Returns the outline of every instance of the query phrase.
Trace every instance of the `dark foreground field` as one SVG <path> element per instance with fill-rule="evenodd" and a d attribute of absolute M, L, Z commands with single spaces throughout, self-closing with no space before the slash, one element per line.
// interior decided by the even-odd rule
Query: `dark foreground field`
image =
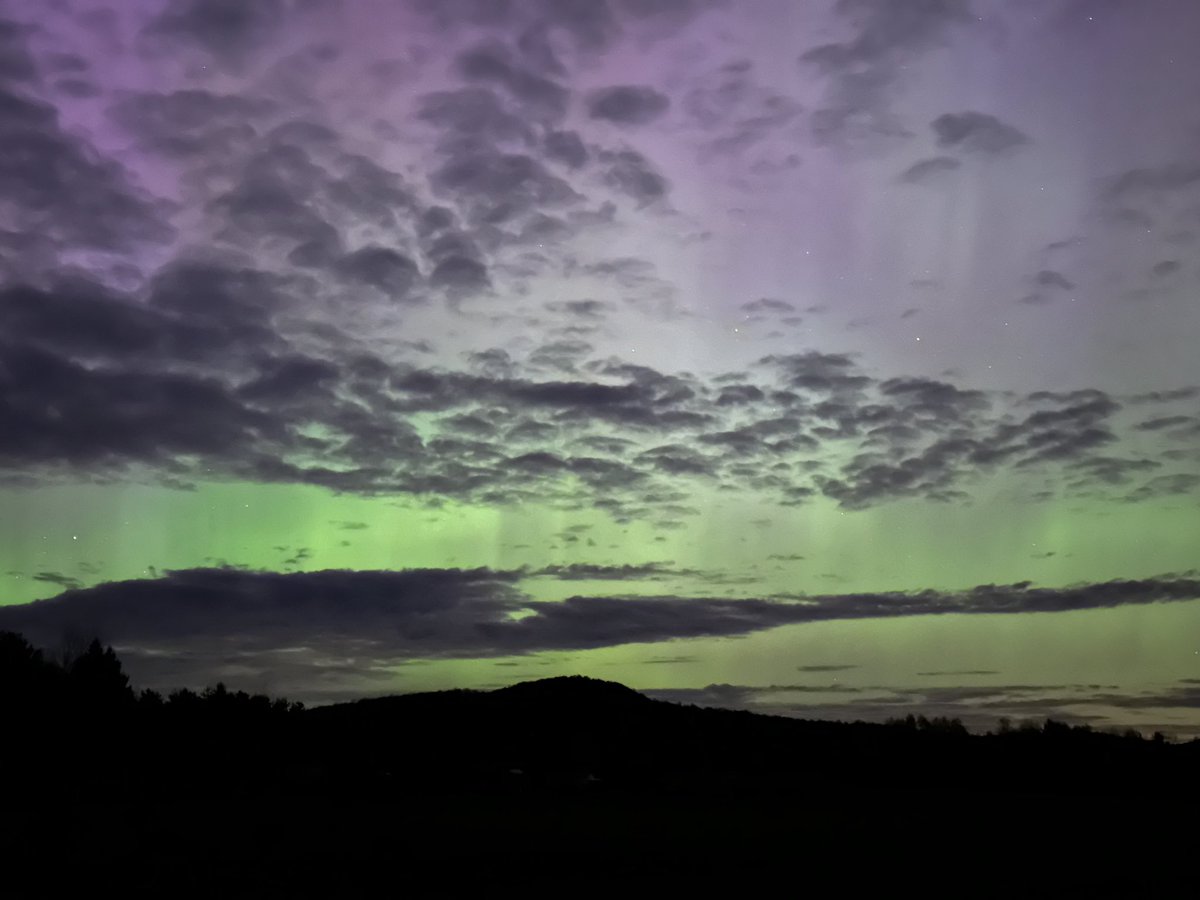
<path fill-rule="evenodd" d="M 493 692 L 454 692 L 386 698 L 311 710 L 219 689 L 161 697 L 128 693 L 117 663 L 100 653 L 87 677 L 7 664 L 0 669 L 5 726 L 0 837 L 6 896 L 57 896 L 75 884 L 128 896 L 149 892 L 196 896 L 392 895 L 453 896 L 499 890 L 642 893 L 721 886 L 760 896 L 782 875 L 785 891 L 859 892 L 867 888 L 987 896 L 1079 892 L 1143 896 L 1193 880 L 1200 746 L 1109 735 L 1050 722 L 1001 734 L 968 735 L 951 720 L 874 725 L 800 721 L 657 702 L 615 684 L 576 678 L 532 682 Z"/>
<path fill-rule="evenodd" d="M 924 890 L 961 890 L 965 896 L 996 896 L 1054 886 L 1118 890 L 1127 897 L 1184 880 L 1194 871 L 1195 832 L 1192 815 L 1165 822 L 1166 804 L 1036 795 L 895 790 L 725 791 L 655 792 L 600 788 L 585 795 L 567 790 L 523 793 L 447 788 L 433 792 L 352 785 L 280 792 L 198 789 L 131 801 L 104 796 L 63 804 L 6 827 L 5 846 L 29 886 L 62 887 L 77 882 L 192 895 L 288 896 L 300 892 L 336 896 L 382 884 L 398 894 L 439 897 L 502 887 L 573 891 L 604 885 L 634 892 L 651 886 L 743 883 L 748 887 L 782 876 L 796 888 L 926 883 Z"/>

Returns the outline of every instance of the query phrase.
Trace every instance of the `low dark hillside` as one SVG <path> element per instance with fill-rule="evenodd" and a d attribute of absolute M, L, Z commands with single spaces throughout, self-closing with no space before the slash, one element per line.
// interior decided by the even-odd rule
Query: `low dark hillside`
<path fill-rule="evenodd" d="M 1064 795 L 1136 796 L 1163 791 L 1195 791 L 1200 744 L 1174 744 L 1099 732 L 1055 722 L 989 735 L 971 735 L 955 720 L 912 719 L 885 724 L 812 721 L 682 705 L 650 699 L 622 685 L 576 676 L 524 683 L 491 692 L 452 691 L 372 699 L 309 710 L 304 717 L 306 740 L 323 772 L 355 770 L 423 784 L 603 784 L 649 790 L 687 790 L 724 785 L 749 790 L 861 788 L 934 791 L 1010 791 Z"/>

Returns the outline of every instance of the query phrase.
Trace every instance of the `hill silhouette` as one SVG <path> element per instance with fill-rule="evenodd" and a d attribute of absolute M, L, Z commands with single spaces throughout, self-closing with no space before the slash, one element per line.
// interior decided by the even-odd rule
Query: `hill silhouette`
<path fill-rule="evenodd" d="M 94 642 L 72 659 L 50 662 L 18 635 L 0 634 L 0 766 L 6 777 L 0 842 L 14 857 L 80 872 L 118 870 L 131 888 L 188 883 L 201 893 L 300 891 L 345 892 L 379 876 L 439 877 L 463 890 L 499 885 L 563 884 L 583 867 L 595 877 L 678 880 L 804 866 L 807 878 L 836 877 L 865 858 L 886 869 L 932 853 L 943 863 L 993 870 L 1018 851 L 1024 865 L 1056 866 L 1097 846 L 1117 846 L 1128 866 L 1104 869 L 1103 885 L 1145 885 L 1151 873 L 1131 861 L 1187 854 L 1191 828 L 1174 825 L 1200 795 L 1200 742 L 1175 744 L 1048 722 L 986 735 L 970 735 L 954 720 L 913 718 L 886 724 L 816 722 L 653 700 L 621 684 L 576 676 L 526 682 L 490 691 L 455 690 L 383 697 L 312 708 L 225 688 L 134 693 L 113 651 Z M 1090 875 L 1072 868 L 1071 879 L 1086 885 Z"/>
<path fill-rule="evenodd" d="M 593 708 L 607 707 L 630 710 L 644 707 L 649 698 L 622 684 L 580 675 L 571 675 L 521 682 L 497 689 L 491 693 L 495 697 L 518 702 L 535 702 L 550 703 L 563 702 L 584 703 Z"/>
<path fill-rule="evenodd" d="M 701 783 L 706 789 L 775 790 L 790 787 L 812 789 L 815 772 L 822 788 L 1019 791 L 1079 796 L 1102 789 L 1106 795 L 1135 795 L 1156 788 L 1178 790 L 1189 782 L 1186 770 L 1200 760 L 1200 742 L 1176 745 L 1146 740 L 1134 732 L 1122 736 L 1052 721 L 995 734 L 971 735 L 955 719 L 911 717 L 886 724 L 808 720 L 678 704 L 649 698 L 621 684 L 579 676 L 566 676 L 522 683 L 490 691 L 455 690 L 367 699 L 309 710 L 305 715 L 309 739 L 331 773 L 348 764 L 347 747 L 360 765 L 396 776 L 420 770 L 422 783 L 505 783 L 504 775 L 519 772 L 526 783 L 600 783 L 646 790 L 688 790 Z M 418 745 L 404 738 L 413 734 L 423 735 Z"/>

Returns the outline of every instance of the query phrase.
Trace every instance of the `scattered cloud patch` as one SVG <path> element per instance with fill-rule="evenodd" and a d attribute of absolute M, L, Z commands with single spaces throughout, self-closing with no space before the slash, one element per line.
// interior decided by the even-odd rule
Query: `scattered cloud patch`
<path fill-rule="evenodd" d="M 669 97 L 652 87 L 635 85 L 617 85 L 594 90 L 587 95 L 586 102 L 588 114 L 591 118 L 608 121 L 621 125 L 643 125 L 651 123 L 665 115 L 670 105 Z"/>
<path fill-rule="evenodd" d="M 939 148 L 960 150 L 964 152 L 993 155 L 1005 153 L 1029 143 L 1029 138 L 1018 129 L 988 114 L 969 111 L 960 113 L 946 113 L 933 120 L 931 124 Z"/>
<path fill-rule="evenodd" d="M 962 164 L 959 160 L 946 156 L 939 156 L 918 161 L 907 168 L 899 177 L 900 181 L 910 184 L 927 184 L 940 182 L 948 175 L 961 168 Z"/>

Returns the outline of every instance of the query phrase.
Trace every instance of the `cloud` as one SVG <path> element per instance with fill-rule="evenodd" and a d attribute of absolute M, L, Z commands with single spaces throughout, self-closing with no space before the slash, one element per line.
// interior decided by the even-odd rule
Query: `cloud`
<path fill-rule="evenodd" d="M 57 572 L 43 571 L 38 572 L 31 576 L 34 581 L 57 585 L 62 588 L 69 589 L 76 589 L 80 587 L 82 583 L 79 579 Z"/>
<path fill-rule="evenodd" d="M 66 588 L 57 597 L 21 606 L 0 607 L 0 628 L 23 632 L 36 643 L 50 644 L 81 628 L 118 647 L 141 686 L 167 687 L 212 682 L 234 665 L 252 679 L 285 678 L 291 695 L 309 698 L 334 689 L 328 679 L 334 666 L 345 677 L 340 689 L 349 694 L 378 692 L 390 669 L 419 659 L 522 656 L 547 651 L 577 650 L 701 637 L 735 637 L 784 626 L 824 621 L 952 614 L 1010 614 L 1073 611 L 1200 599 L 1200 581 L 1178 575 L 1040 588 L 1028 582 L 983 585 L 959 591 L 933 590 L 807 595 L 740 599 L 676 596 L 573 596 L 558 602 L 534 601 L 519 587 L 526 578 L 634 582 L 697 574 L 665 563 L 612 566 L 579 563 L 530 569 L 419 569 L 399 571 L 318 571 L 281 573 L 232 568 L 192 569 L 168 572 L 159 577 L 79 587 L 74 578 L 49 571 L 34 577 Z M 777 687 L 779 691 L 822 693 L 863 690 L 836 684 Z M 851 664 L 798 665 L 798 671 L 813 674 L 854 670 Z M 920 673 L 929 676 L 989 675 L 989 670 Z M 1009 690 L 989 685 L 972 690 L 980 697 Z M 300 547 L 288 562 L 295 566 L 307 560 L 309 551 Z M 950 689 L 922 688 L 924 694 Z"/>
<path fill-rule="evenodd" d="M 967 0 L 922 0 L 916 3 L 895 3 L 888 0 L 839 0 L 834 10 L 851 25 L 854 34 L 849 40 L 814 47 L 800 55 L 800 62 L 826 77 L 824 105 L 813 112 L 809 120 L 815 137 L 821 142 L 876 143 L 910 136 L 891 110 L 891 102 L 907 62 L 938 46 L 951 28 L 972 22 Z"/>
<path fill-rule="evenodd" d="M 720 0 L 599 0 L 595 2 L 563 2 L 559 0 L 521 0 L 517 2 L 497 2 L 493 0 L 413 0 L 413 6 L 432 20 L 440 29 L 465 31 L 474 35 L 480 29 L 501 31 L 516 36 L 517 47 L 525 63 L 548 75 L 562 74 L 565 59 L 572 52 L 590 59 L 611 46 L 621 35 L 632 33 L 644 38 L 656 39 L 678 32 L 707 10 L 720 4 Z"/>
<path fill-rule="evenodd" d="M 238 70 L 256 50 L 269 40 L 284 22 L 285 7 L 281 0 L 264 0 L 249 4 L 234 0 L 173 0 L 162 13 L 146 27 L 144 34 L 149 38 L 166 41 L 174 46 L 196 46 L 217 60 Z"/>
<path fill-rule="evenodd" d="M 482 147 L 474 149 L 467 149 L 450 157 L 431 174 L 431 183 L 441 194 L 459 199 L 460 208 L 465 208 L 470 221 L 477 224 L 500 224 L 518 214 L 549 206 L 560 206 L 573 203 L 581 199 L 565 180 L 550 173 L 541 162 L 528 155 L 516 153 L 503 153 L 493 148 Z"/>
<path fill-rule="evenodd" d="M 961 163 L 952 157 L 938 156 L 918 161 L 908 167 L 899 177 L 900 181 L 912 184 L 922 184 L 935 183 L 942 180 L 948 175 L 961 168 Z"/>
<path fill-rule="evenodd" d="M 1191 158 L 1152 166 L 1130 168 L 1103 179 L 1098 190 L 1098 207 L 1104 221 L 1115 226 L 1123 232 L 1136 231 L 1138 243 L 1148 240 L 1162 241 L 1156 253 L 1176 255 L 1181 242 L 1187 244 L 1194 240 L 1197 211 L 1200 207 L 1200 167 Z M 1149 277 L 1145 290 L 1161 290 L 1181 269 L 1175 258 L 1161 258 L 1145 260 Z"/>
<path fill-rule="evenodd" d="M 629 568 L 548 567 L 534 572 L 493 570 L 321 571 L 282 574 L 235 569 L 197 569 L 171 572 L 158 579 L 116 582 L 65 591 L 57 597 L 24 606 L 0 608 L 0 626 L 25 632 L 38 640 L 52 639 L 67 627 L 84 626 L 97 629 L 106 641 L 149 649 L 179 647 L 270 651 L 289 646 L 321 646 L 328 654 L 367 644 L 376 655 L 402 657 L 513 655 L 550 650 L 582 649 L 696 637 L 736 636 L 786 625 L 820 621 L 950 614 L 1005 614 L 1070 611 L 1200 599 L 1200 580 L 1169 576 L 1048 588 L 1029 584 L 983 585 L 967 590 L 808 595 L 777 599 L 727 599 L 669 596 L 574 596 L 560 602 L 531 601 L 515 585 L 527 577 L 640 579 L 666 573 L 652 565 Z"/>
<path fill-rule="evenodd" d="M 1156 497 L 1175 496 L 1193 493 L 1200 487 L 1200 476 L 1193 473 L 1175 473 L 1154 477 L 1126 495 L 1125 499 L 1129 502 L 1138 502 Z"/>
<path fill-rule="evenodd" d="M 1112 710 L 1157 710 L 1168 714 L 1194 710 L 1200 702 L 1200 692 L 1193 680 L 1182 679 L 1169 685 L 1140 690 L 1122 690 L 1115 685 L 1091 684 L 1008 684 L 939 687 L 884 685 L 711 684 L 702 688 L 656 689 L 642 691 L 655 699 L 714 707 L 828 720 L 881 722 L 900 718 L 907 714 L 930 718 L 956 718 L 974 732 L 994 731 L 999 718 L 1031 718 L 1039 721 L 1048 716 L 1056 721 L 1110 727 Z M 918 673 L 945 675 L 997 674 L 983 671 L 958 673 Z"/>
<path fill-rule="evenodd" d="M 1061 272 L 1051 269 L 1041 269 L 1029 279 L 1030 285 L 1030 291 L 1020 299 L 1020 302 L 1031 305 L 1040 305 L 1050 303 L 1065 292 L 1075 291 L 1076 285 Z"/>
<path fill-rule="evenodd" d="M 184 365 L 205 360 L 229 359 L 239 355 L 240 345 L 266 339 L 248 308 L 239 321 L 235 316 L 225 320 L 181 316 L 128 301 L 94 285 L 67 282 L 50 291 L 21 285 L 0 289 L 0 321 L 3 331 L 25 343 L 83 361 L 114 358 L 126 354 L 159 363 L 175 360 Z M 219 289 L 221 285 L 203 279 L 204 272 L 192 269 L 201 289 Z M 168 280 L 170 273 L 163 273 L 158 283 Z M 37 391 L 37 385 L 30 384 L 25 389 Z M 214 303 L 219 302 L 220 294 L 214 294 Z"/>
<path fill-rule="evenodd" d="M 765 396 L 760 388 L 752 384 L 733 384 L 722 386 L 715 402 L 719 406 L 728 406 L 757 403 L 763 400 Z M 738 432 L 724 432 L 725 436 Z"/>
<path fill-rule="evenodd" d="M 649 563 L 643 564 L 603 565 L 575 563 L 566 565 L 551 565 L 529 571 L 528 577 L 548 577 L 564 581 L 587 580 L 615 580 L 620 581 L 643 580 L 656 580 L 697 575 L 696 570 L 672 568 L 673 563 Z"/>
<path fill-rule="evenodd" d="M 790 314 L 795 312 L 796 308 L 788 302 L 772 298 L 762 298 L 744 303 L 739 307 L 747 313 L 756 314 L 772 313 L 777 314 Z"/>
<path fill-rule="evenodd" d="M 102 95 L 102 90 L 95 84 L 89 80 L 77 78 L 65 78 L 57 80 L 53 84 L 54 91 L 72 98 L 81 99 L 93 99 Z"/>
<path fill-rule="evenodd" d="M 873 504 L 882 496 L 922 496 L 928 499 L 961 499 L 965 496 L 954 486 L 968 471 L 982 471 L 1004 462 L 1020 470 L 1052 461 L 1075 463 L 1088 459 L 1090 452 L 1116 439 L 1105 424 L 1120 406 L 1101 391 L 1062 396 L 1043 394 L 1030 395 L 1033 402 L 1055 402 L 1055 408 L 1034 411 L 1019 422 L 1000 422 L 988 432 L 972 436 L 953 434 L 955 422 L 967 421 L 991 403 L 980 392 L 964 392 L 943 383 L 924 380 L 892 380 L 890 391 L 909 415 L 928 422 L 941 421 L 949 433 L 913 453 L 901 450 L 911 435 L 886 408 L 874 413 L 873 433 L 881 433 L 894 449 L 890 454 L 864 452 L 843 468 L 841 478 L 815 477 L 823 492 L 850 508 Z M 853 432 L 862 427 L 857 416 L 846 415 L 835 433 Z"/>
<path fill-rule="evenodd" d="M 412 260 L 391 248 L 376 246 L 367 246 L 354 251 L 338 259 L 332 267 L 334 272 L 347 280 L 378 289 L 394 299 L 403 299 L 419 279 L 419 270 Z"/>
<path fill-rule="evenodd" d="M 958 501 L 986 474 L 1061 467 L 1073 491 L 1104 490 L 1156 463 L 1096 455 L 1118 439 L 1119 402 L 1100 391 L 1035 394 L 1018 401 L 932 379 L 868 377 L 848 355 L 811 353 L 769 356 L 736 378 L 669 375 L 647 367 L 592 359 L 593 346 L 576 336 L 546 341 L 519 361 L 498 350 L 474 354 L 467 372 L 392 362 L 358 351 L 303 352 L 271 326 L 291 302 L 286 278 L 218 261 L 168 265 L 153 278 L 143 302 L 84 282 L 66 282 L 52 290 L 0 289 L 0 384 L 0 457 L 7 470 L 49 480 L 88 474 L 109 476 L 141 467 L 174 484 L 221 476 L 317 485 L 366 493 L 433 495 L 489 503 L 534 499 L 566 508 L 606 509 L 618 521 L 674 521 L 695 511 L 688 499 L 701 484 L 748 492 L 787 506 L 823 495 L 852 510 L 907 497 Z M 343 256 L 328 267 L 339 279 L 399 298 L 409 297 L 418 276 L 415 264 L 396 250 L 371 246 Z M 425 247 L 442 272 L 430 280 L 456 290 L 484 286 L 486 273 L 466 235 L 444 228 Z M 582 322 L 601 320 L 612 307 L 597 301 L 555 301 L 550 310 Z M 1124 496 L 1134 500 L 1182 490 L 1188 481 L 1176 477 Z M 422 438 L 407 419 L 419 413 L 443 415 Z M 843 461 L 814 469 L 809 463 L 820 450 Z M 1139 428 L 1171 442 L 1175 428 Z M 497 414 L 510 424 L 503 435 L 493 425 Z M 1154 476 L 1183 474 L 1163 467 Z"/>
<path fill-rule="evenodd" d="M 620 25 L 608 2 L 587 3 L 575 2 L 562 3 L 557 0 L 538 0 L 530 5 L 534 16 L 542 19 L 548 26 L 560 28 L 574 39 L 578 47 L 593 51 L 604 49 L 620 33 Z"/>
<path fill-rule="evenodd" d="M 429 93 L 420 98 L 417 114 L 418 118 L 442 129 L 447 134 L 446 147 L 451 148 L 461 144 L 469 148 L 479 142 L 531 145 L 534 140 L 534 130 L 524 119 L 509 111 L 493 91 L 478 86 Z"/>
<path fill-rule="evenodd" d="M 639 20 L 657 20 L 679 27 L 710 8 L 718 6 L 722 0 L 613 0 L 617 9 Z"/>
<path fill-rule="evenodd" d="M 494 83 L 503 87 L 537 119 L 560 120 L 566 113 L 569 96 L 568 90 L 555 82 L 517 64 L 507 46 L 497 40 L 488 40 L 475 45 L 458 58 L 458 69 L 467 79 Z"/>
<path fill-rule="evenodd" d="M 639 661 L 643 664 L 666 664 L 671 665 L 701 663 L 700 657 L 685 655 L 675 655 L 677 656 L 660 657 L 656 657 Z"/>
<path fill-rule="evenodd" d="M 600 321 L 615 309 L 615 305 L 604 301 L 589 299 L 584 300 L 564 301 L 551 301 L 545 307 L 555 312 L 560 312 L 582 320 L 593 321 Z"/>
<path fill-rule="evenodd" d="M 1200 419 L 1191 416 L 1181 415 L 1156 417 L 1142 422 L 1134 426 L 1137 431 L 1158 431 L 1186 426 L 1195 426 L 1200 425 Z"/>
<path fill-rule="evenodd" d="M 799 159 L 794 150 L 796 132 L 786 130 L 799 121 L 802 107 L 795 99 L 757 84 L 752 61 L 738 60 L 721 65 L 712 72 L 693 78 L 680 106 L 696 128 L 702 159 L 719 156 L 740 158 L 752 154 L 747 161 L 752 165 L 769 169 L 798 164 Z"/>
<path fill-rule="evenodd" d="M 56 108 L 24 93 L 23 87 L 0 82 L 0 192 L 6 200 L 7 226 L 42 237 L 65 250 L 85 248 L 116 252 L 169 242 L 176 235 L 166 218 L 166 208 L 141 189 L 123 166 L 98 151 L 85 137 L 65 129 Z"/>
<path fill-rule="evenodd" d="M 1139 405 L 1147 403 L 1170 403 L 1195 397 L 1200 396 L 1200 387 L 1184 387 L 1165 391 L 1155 391 L 1133 395 L 1129 397 L 1128 402 Z"/>
<path fill-rule="evenodd" d="M 641 206 L 663 198 L 669 190 L 669 182 L 650 163 L 642 154 L 629 148 L 615 153 L 602 153 L 599 160 L 606 165 L 605 181 L 618 192 L 634 198 Z"/>
<path fill-rule="evenodd" d="M 254 242 L 265 239 L 282 238 L 334 253 L 340 246 L 340 237 L 334 228 L 303 200 L 305 189 L 282 182 L 274 171 L 261 175 L 253 170 L 246 172 L 242 181 L 207 204 L 208 210 L 221 220 L 221 235 L 233 241 Z M 275 167 L 268 159 L 259 159 L 266 166 Z"/>
<path fill-rule="evenodd" d="M 1129 169 L 1112 179 L 1106 190 L 1108 198 L 1115 201 L 1134 200 L 1149 195 L 1157 195 L 1200 186 L 1200 165 L 1193 163 L 1171 163 L 1160 166 Z"/>
<path fill-rule="evenodd" d="M 473 292 L 486 290 L 491 284 L 486 265 L 476 259 L 461 255 L 450 255 L 438 262 L 431 273 L 429 279 L 431 286 L 460 291 Z"/>
<path fill-rule="evenodd" d="M 576 372 L 578 365 L 594 352 L 593 346 L 584 341 L 576 339 L 563 339 L 539 346 L 528 355 L 527 361 L 530 365 L 557 370 L 563 372 Z"/>
<path fill-rule="evenodd" d="M 763 358 L 760 364 L 777 368 L 782 373 L 784 384 L 790 387 L 821 393 L 854 393 L 870 384 L 870 379 L 859 373 L 855 364 L 850 357 L 844 354 L 831 354 L 810 351 L 803 353 L 779 356 L 774 355 Z"/>
<path fill-rule="evenodd" d="M 1074 289 L 1075 285 L 1061 273 L 1056 271 L 1044 269 L 1038 272 L 1034 277 L 1035 284 L 1040 287 L 1054 288 L 1069 291 Z"/>
<path fill-rule="evenodd" d="M 262 120 L 275 110 L 276 103 L 248 94 L 219 94 L 208 90 L 191 88 L 162 93 L 153 92 L 133 93 L 122 96 L 110 109 L 113 119 L 125 130 L 136 137 L 143 148 L 174 158 L 201 158 L 247 151 L 260 137 L 251 123 Z"/>
<path fill-rule="evenodd" d="M 20 393 L 10 391 L 0 407 L 0 460 L 32 471 L 64 465 L 80 469 L 122 468 L 135 462 L 160 466 L 165 473 L 177 468 L 175 459 L 192 455 L 220 457 L 263 439 L 280 439 L 283 424 L 239 402 L 232 391 L 210 378 L 132 371 L 96 372 L 44 349 L 0 344 L 0 368 L 7 383 L 21 385 Z"/>
<path fill-rule="evenodd" d="M 959 113 L 948 113 L 938 116 L 931 124 L 939 148 L 954 148 L 968 153 L 991 154 L 1002 154 L 1028 143 L 1030 139 L 1019 130 L 988 114 L 968 111 Z"/>
<path fill-rule="evenodd" d="M 592 118 L 609 121 L 621 125 L 645 125 L 660 118 L 667 112 L 670 102 L 667 96 L 649 86 L 619 85 L 592 90 L 586 97 L 588 115 Z"/>
<path fill-rule="evenodd" d="M 38 69 L 27 48 L 25 39 L 29 31 L 28 27 L 6 19 L 0 19 L 0 80 L 29 83 L 37 79 Z M 87 62 L 76 55 L 72 58 L 61 58 L 57 68 L 61 71 L 81 72 L 87 69 Z"/>
<path fill-rule="evenodd" d="M 853 696 L 865 693 L 869 689 L 838 683 L 825 685 L 789 684 L 749 685 L 718 683 L 699 688 L 668 688 L 642 690 L 644 694 L 658 700 L 700 706 L 753 711 L 769 715 L 786 714 L 801 711 L 805 705 L 812 704 L 810 708 L 813 714 L 820 715 L 819 710 L 826 708 L 827 701 L 818 705 L 814 698 L 818 696 L 836 695 L 842 703 L 854 703 Z M 798 698 L 804 698 L 801 704 L 797 704 Z"/>
<path fill-rule="evenodd" d="M 573 131 L 550 131 L 545 135 L 543 143 L 544 149 L 547 156 L 574 169 L 583 165 L 589 160 L 589 153 L 579 135 Z"/>

